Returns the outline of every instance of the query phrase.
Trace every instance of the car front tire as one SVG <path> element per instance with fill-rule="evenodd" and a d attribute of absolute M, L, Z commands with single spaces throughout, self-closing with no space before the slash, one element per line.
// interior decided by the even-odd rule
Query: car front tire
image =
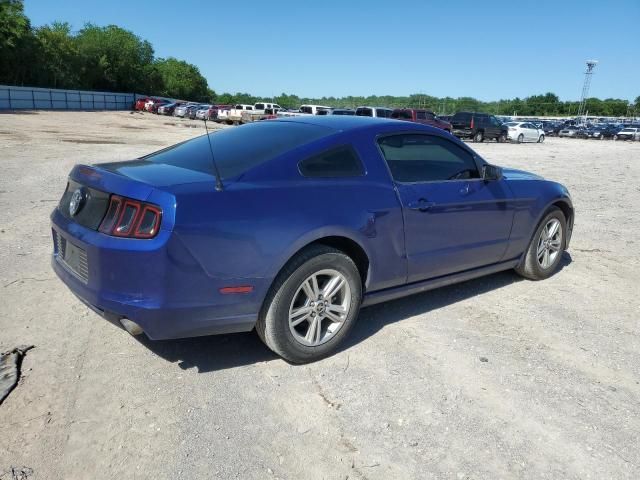
<path fill-rule="evenodd" d="M 278 275 L 268 294 L 256 325 L 256 331 L 264 343 L 273 351 L 289 362 L 298 364 L 316 361 L 333 353 L 348 334 L 356 322 L 362 298 L 362 283 L 360 273 L 354 261 L 342 251 L 323 245 L 312 245 L 295 256 Z"/>
<path fill-rule="evenodd" d="M 520 134 L 517 138 L 517 143 L 523 143 L 524 139 L 524 135 L 522 134 Z"/>
<path fill-rule="evenodd" d="M 538 143 L 543 143 L 545 139 L 545 136 L 544 135 L 540 135 L 539 140 L 538 138 Z"/>
<path fill-rule="evenodd" d="M 474 142 L 479 143 L 483 142 L 484 138 L 483 133 L 479 131 L 474 135 L 473 140 Z"/>
<path fill-rule="evenodd" d="M 517 273 L 526 278 L 533 280 L 540 280 L 548 278 L 558 270 L 566 244 L 566 220 L 563 211 L 556 207 L 552 207 L 547 213 L 539 224 L 527 249 L 521 262 L 515 269 Z"/>

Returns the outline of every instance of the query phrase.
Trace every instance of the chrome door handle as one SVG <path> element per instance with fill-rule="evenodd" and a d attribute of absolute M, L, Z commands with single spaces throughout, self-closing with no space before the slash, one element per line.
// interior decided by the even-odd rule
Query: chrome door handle
<path fill-rule="evenodd" d="M 426 212 L 434 206 L 435 206 L 435 202 L 428 201 L 428 200 L 424 198 L 421 198 L 416 201 L 408 204 L 408 208 L 413 210 L 417 210 L 422 212 Z"/>

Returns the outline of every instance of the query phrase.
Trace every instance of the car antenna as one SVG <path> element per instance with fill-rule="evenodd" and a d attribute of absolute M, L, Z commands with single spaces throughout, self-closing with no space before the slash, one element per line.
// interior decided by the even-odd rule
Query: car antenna
<path fill-rule="evenodd" d="M 211 155 L 211 159 L 213 166 L 216 178 L 216 191 L 223 191 L 223 186 L 219 170 L 215 161 L 213 150 L 209 134 L 206 116 L 204 119 L 205 128 L 210 150 Z"/>

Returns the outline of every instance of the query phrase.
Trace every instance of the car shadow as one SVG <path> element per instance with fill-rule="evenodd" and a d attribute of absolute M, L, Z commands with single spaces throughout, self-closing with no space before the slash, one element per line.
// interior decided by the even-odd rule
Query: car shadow
<path fill-rule="evenodd" d="M 427 313 L 524 280 L 512 270 L 498 273 L 376 305 L 363 308 L 352 331 L 338 351 L 344 351 L 369 338 L 388 325 L 414 316 Z M 160 357 L 179 366 L 183 370 L 196 367 L 200 374 L 280 359 L 265 346 L 255 332 L 251 332 L 170 340 L 153 341 L 144 336 L 135 337 L 140 343 Z M 559 272 L 572 262 L 570 254 L 565 251 L 560 265 Z"/>

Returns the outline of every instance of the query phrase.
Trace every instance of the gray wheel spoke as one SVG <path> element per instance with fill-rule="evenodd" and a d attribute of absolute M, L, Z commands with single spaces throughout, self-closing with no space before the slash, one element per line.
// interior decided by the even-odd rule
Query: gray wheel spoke
<path fill-rule="evenodd" d="M 309 326 L 305 336 L 305 339 L 312 345 L 316 343 L 317 328 L 320 321 L 319 317 L 315 316 L 317 317 L 314 317 Z"/>
<path fill-rule="evenodd" d="M 324 289 L 323 294 L 326 299 L 330 299 L 336 295 L 341 289 L 345 282 L 344 278 L 340 276 L 336 276 L 329 281 Z"/>
<path fill-rule="evenodd" d="M 559 251 L 561 246 L 561 242 L 560 239 L 556 239 L 558 240 L 553 240 L 549 245 L 551 250 L 552 250 L 555 252 Z"/>
<path fill-rule="evenodd" d="M 316 298 L 319 296 L 320 292 L 320 290 L 318 286 L 317 276 L 315 275 L 311 277 L 311 284 L 313 291 L 314 297 L 312 298 Z"/>
<path fill-rule="evenodd" d="M 342 323 L 344 320 L 342 318 L 335 314 L 331 311 L 327 310 L 325 313 L 325 316 L 330 320 L 336 323 Z"/>
<path fill-rule="evenodd" d="M 292 326 L 296 326 L 304 321 L 309 319 L 313 310 L 313 308 L 309 306 L 304 306 L 292 311 L 289 316 L 290 323 Z"/>
<path fill-rule="evenodd" d="M 303 283 L 302 288 L 307 297 L 307 298 L 312 300 L 316 298 L 316 296 L 312 286 L 311 287 L 310 278 Z"/>
<path fill-rule="evenodd" d="M 552 222 L 551 225 L 550 229 L 548 231 L 548 237 L 546 238 L 551 238 L 555 236 L 555 235 L 558 231 L 560 226 L 560 222 L 556 220 Z"/>
<path fill-rule="evenodd" d="M 342 327 L 349 314 L 351 303 L 351 288 L 345 275 L 333 269 L 326 269 L 315 272 L 303 281 L 294 295 L 289 308 L 289 328 L 295 340 L 307 346 L 315 346 L 323 344 L 332 338 Z"/>
<path fill-rule="evenodd" d="M 329 304 L 326 309 L 327 311 L 335 313 L 341 315 L 347 313 L 347 310 L 341 305 Z"/>
<path fill-rule="evenodd" d="M 537 251 L 538 258 L 544 253 L 545 249 L 546 249 L 545 244 L 541 239 Z"/>

